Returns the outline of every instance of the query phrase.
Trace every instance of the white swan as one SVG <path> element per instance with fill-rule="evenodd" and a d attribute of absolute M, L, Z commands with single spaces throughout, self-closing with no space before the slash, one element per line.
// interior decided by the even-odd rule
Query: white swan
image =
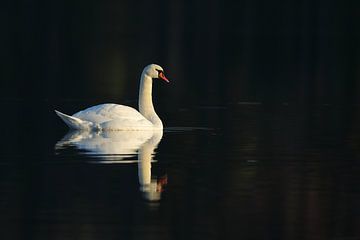
<path fill-rule="evenodd" d="M 141 130 L 162 129 L 163 125 L 162 122 L 156 113 L 153 106 L 152 99 L 152 78 L 158 78 L 168 82 L 170 81 L 164 75 L 163 68 L 155 64 L 150 64 L 144 68 L 141 76 L 139 94 L 139 111 L 127 106 L 115 104 L 102 104 L 94 106 L 78 112 L 71 116 L 65 114 L 55 110 L 56 114 L 72 129 L 81 130 Z"/>

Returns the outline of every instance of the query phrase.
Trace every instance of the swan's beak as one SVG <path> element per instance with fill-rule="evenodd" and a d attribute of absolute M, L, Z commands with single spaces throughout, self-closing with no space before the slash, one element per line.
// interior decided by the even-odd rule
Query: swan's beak
<path fill-rule="evenodd" d="M 169 83 L 169 81 L 165 76 L 163 72 L 160 72 L 159 74 L 159 78 Z"/>

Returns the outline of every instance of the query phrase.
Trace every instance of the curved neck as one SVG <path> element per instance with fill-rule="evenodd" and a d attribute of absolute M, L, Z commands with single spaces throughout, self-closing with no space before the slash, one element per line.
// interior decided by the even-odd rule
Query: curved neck
<path fill-rule="evenodd" d="M 140 86 L 139 93 L 139 112 L 148 120 L 154 124 L 154 127 L 158 128 L 162 128 L 162 123 L 160 119 L 156 113 L 153 106 L 152 99 L 152 78 L 143 72 L 141 76 Z"/>

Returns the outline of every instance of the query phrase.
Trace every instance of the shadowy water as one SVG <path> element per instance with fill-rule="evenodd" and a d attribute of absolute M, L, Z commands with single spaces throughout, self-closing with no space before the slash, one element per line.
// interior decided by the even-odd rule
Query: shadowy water
<path fill-rule="evenodd" d="M 319 0 L 285 1 L 250 0 L 232 1 L 217 0 L 203 1 L 131 1 L 127 0 L 89 1 L 54 0 L 50 1 L 14 1 L 5 2 L 0 9 L 0 23 L 2 34 L 0 41 L 0 113 L 0 239 L 70 239 L 293 239 L 360 240 L 360 193 L 359 188 L 360 128 L 359 85 L 360 47 L 359 15 L 356 1 Z M 138 81 L 143 67 L 150 63 L 159 63 L 164 69 L 171 84 L 155 83 L 153 95 L 157 112 L 166 126 L 161 137 L 134 133 L 71 133 L 52 110 L 57 109 L 69 114 L 98 103 L 114 102 L 137 107 Z"/>
<path fill-rule="evenodd" d="M 0 239 L 235 239 L 357 239 L 359 235 L 360 214 L 359 165 L 360 149 L 357 122 L 359 109 L 355 106 L 350 112 L 347 107 L 336 105 L 316 105 L 308 107 L 288 104 L 266 105 L 262 103 L 240 102 L 219 106 L 182 106 L 160 114 L 166 126 L 163 133 L 152 136 L 136 133 L 95 133 L 67 132 L 67 128 L 53 112 L 54 105 L 81 107 L 92 103 L 65 102 L 55 103 L 40 101 L 29 104 L 24 102 L 3 102 L 1 108 L 9 114 L 7 119 L 2 119 L 0 174 Z"/>

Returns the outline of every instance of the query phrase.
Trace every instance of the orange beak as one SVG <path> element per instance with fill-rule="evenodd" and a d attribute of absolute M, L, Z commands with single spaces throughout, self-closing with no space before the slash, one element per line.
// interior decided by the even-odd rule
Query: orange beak
<path fill-rule="evenodd" d="M 169 81 L 165 76 L 163 72 L 160 72 L 159 74 L 159 78 L 169 83 Z"/>

